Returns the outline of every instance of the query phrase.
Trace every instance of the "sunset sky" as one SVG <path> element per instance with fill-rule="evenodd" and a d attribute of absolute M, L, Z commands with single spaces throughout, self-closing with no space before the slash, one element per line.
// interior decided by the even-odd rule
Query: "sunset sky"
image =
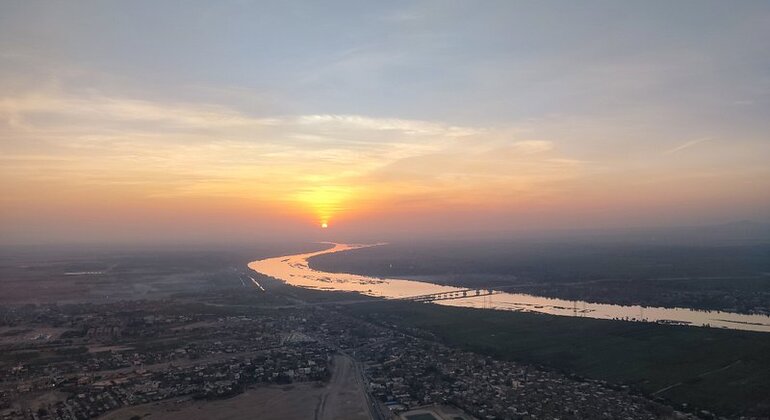
<path fill-rule="evenodd" d="M 0 2 L 0 243 L 161 240 L 216 240 L 260 238 L 322 238 L 545 229 L 693 225 L 743 220 L 770 221 L 770 3 L 766 1 L 518 2 L 427 1 L 423 2 L 77 1 L 19 1 Z"/>

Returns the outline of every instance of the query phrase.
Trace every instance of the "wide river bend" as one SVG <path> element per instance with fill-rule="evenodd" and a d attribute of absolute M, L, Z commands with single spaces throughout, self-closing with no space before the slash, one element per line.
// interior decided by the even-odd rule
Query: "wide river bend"
<path fill-rule="evenodd" d="M 564 316 L 576 316 L 601 319 L 617 319 L 640 322 L 655 322 L 753 331 L 770 332 L 770 316 L 741 314 L 718 311 L 705 311 L 682 308 L 670 308 L 617 305 L 563 300 L 525 294 L 505 292 L 487 296 L 471 296 L 457 299 L 434 301 L 440 305 L 543 313 Z M 444 292 L 464 290 L 461 288 L 405 279 L 385 279 L 346 273 L 333 273 L 318 271 L 309 267 L 308 258 L 320 255 L 368 247 L 373 245 L 335 243 L 332 247 L 321 251 L 270 258 L 254 261 L 248 265 L 252 270 L 295 286 L 322 290 L 356 292 L 366 295 L 390 299 L 402 298 Z"/>

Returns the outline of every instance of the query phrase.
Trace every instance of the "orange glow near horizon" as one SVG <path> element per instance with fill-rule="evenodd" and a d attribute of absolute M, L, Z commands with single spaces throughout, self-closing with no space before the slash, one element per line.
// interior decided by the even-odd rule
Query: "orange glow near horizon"
<path fill-rule="evenodd" d="M 592 161 L 581 158 L 555 140 L 528 140 L 505 128 L 461 127 L 427 121 L 327 115 L 259 119 L 217 108 L 103 97 L 73 97 L 56 92 L 0 104 L 0 116 L 25 122 L 0 128 L 7 138 L 17 139 L 0 161 L 0 239 L 24 241 L 52 238 L 88 237 L 93 238 L 138 237 L 192 236 L 213 237 L 249 236 L 249 232 L 302 232 L 328 228 L 335 219 L 335 233 L 445 232 L 450 229 L 487 231 L 525 227 L 557 228 L 578 225 L 602 226 L 615 224 L 694 223 L 689 220 L 750 219 L 768 207 L 767 197 L 760 190 L 768 176 L 764 167 L 727 173 L 698 172 L 697 153 L 726 155 L 735 150 L 708 140 L 687 142 L 664 153 L 650 153 L 645 169 L 628 169 L 620 158 Z M 368 139 L 365 147 L 348 143 L 351 138 Z M 57 116 L 49 121 L 36 119 L 37 114 Z M 149 134 L 132 127 L 140 121 Z M 44 149 L 45 141 L 59 146 Z"/>
<path fill-rule="evenodd" d="M 296 194 L 295 198 L 299 205 L 311 211 L 320 222 L 322 228 L 327 228 L 329 220 L 334 216 L 349 210 L 350 204 L 349 202 L 353 194 L 351 187 L 339 186 L 318 186 L 304 189 Z"/>
<path fill-rule="evenodd" d="M 275 25 L 252 25 L 264 11 L 260 5 L 212 6 L 212 21 L 168 8 L 113 2 L 96 10 L 86 4 L 61 4 L 61 14 L 36 2 L 0 8 L 0 244 L 135 240 L 218 240 L 268 238 L 326 239 L 448 236 L 458 232 L 505 232 L 523 229 L 596 229 L 629 226 L 707 225 L 749 220 L 770 223 L 770 142 L 768 138 L 768 69 L 761 60 L 770 28 L 761 17 L 770 16 L 770 7 L 737 7 L 724 19 L 721 6 L 665 15 L 666 26 L 677 30 L 648 38 L 662 23 L 656 14 L 638 14 L 635 5 L 613 14 L 613 45 L 601 44 L 607 33 L 591 12 L 573 16 L 559 8 L 511 7 L 503 3 L 473 8 L 474 20 L 462 18 L 470 6 L 460 3 L 438 7 L 402 4 L 372 8 L 302 8 L 302 25 L 298 25 L 296 6 L 270 8 Z M 163 16 L 141 32 L 130 19 L 113 20 L 113 16 Z M 704 42 L 704 28 L 720 27 L 719 42 Z M 255 56 L 243 40 L 259 39 L 266 46 Z M 500 40 L 528 38 L 538 41 L 530 48 Z M 475 42 L 439 43 L 449 33 Z M 587 54 L 576 54 L 575 45 L 599 45 Z M 368 22 L 336 31 L 328 28 L 357 21 Z M 154 48 L 133 48 L 153 40 Z"/>

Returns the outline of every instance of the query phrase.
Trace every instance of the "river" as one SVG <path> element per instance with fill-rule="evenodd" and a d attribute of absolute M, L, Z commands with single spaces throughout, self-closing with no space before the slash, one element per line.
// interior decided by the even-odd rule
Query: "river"
<path fill-rule="evenodd" d="M 617 319 L 640 322 L 655 322 L 753 331 L 770 332 L 770 316 L 741 314 L 718 311 L 705 311 L 682 308 L 663 308 L 593 303 L 581 301 L 570 301 L 518 293 L 503 293 L 485 296 L 471 296 L 459 299 L 434 301 L 438 305 L 543 313 L 562 316 L 575 316 L 602 319 Z M 389 299 L 404 298 L 435 293 L 461 291 L 461 288 L 405 279 L 385 279 L 346 273 L 328 273 L 309 268 L 308 259 L 319 255 L 346 251 L 376 245 L 334 243 L 332 247 L 321 251 L 263 259 L 251 262 L 248 267 L 257 272 L 280 280 L 294 286 L 323 290 L 357 292 L 366 295 Z"/>

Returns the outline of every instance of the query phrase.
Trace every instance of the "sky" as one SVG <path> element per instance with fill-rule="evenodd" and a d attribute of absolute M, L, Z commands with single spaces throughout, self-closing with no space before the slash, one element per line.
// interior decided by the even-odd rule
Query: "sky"
<path fill-rule="evenodd" d="M 119 241 L 218 241 L 287 238 L 409 237 L 453 233 L 711 224 L 742 220 L 770 222 L 770 2 L 653 1 L 633 2 L 599 1 L 387 1 L 272 2 L 250 1 L 8 1 L 0 2 L 0 244 Z"/>

